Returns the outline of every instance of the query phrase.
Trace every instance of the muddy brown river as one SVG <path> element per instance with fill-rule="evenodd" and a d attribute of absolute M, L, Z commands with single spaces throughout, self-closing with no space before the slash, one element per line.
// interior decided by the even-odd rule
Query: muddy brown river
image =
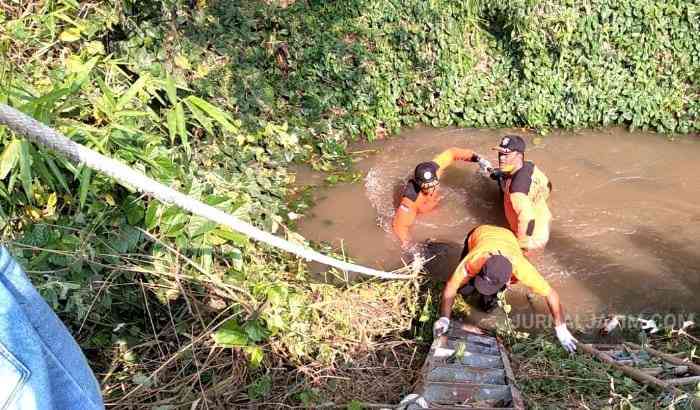
<path fill-rule="evenodd" d="M 417 129 L 388 140 L 352 147 L 358 153 L 355 168 L 365 175 L 361 182 L 316 189 L 316 205 L 299 220 L 299 231 L 308 240 L 328 242 L 362 264 L 390 271 L 402 265 L 400 247 L 390 228 L 399 192 L 418 162 L 431 160 L 436 154 L 449 147 L 471 148 L 497 165 L 495 151 L 490 150 L 505 133 L 514 132 L 524 136 L 529 144 L 525 159 L 535 162 L 551 180 L 553 189 L 549 202 L 553 215 L 551 238 L 544 252 L 530 260 L 560 293 L 567 315 L 597 315 L 611 313 L 700 312 L 700 139 L 696 136 L 671 139 L 652 133 L 631 133 L 621 129 L 557 132 L 542 138 L 515 130 Z M 411 234 L 416 241 L 432 239 L 453 245 L 448 256 L 440 262 L 438 275 L 447 275 L 457 262 L 457 255 L 467 232 L 476 225 L 485 223 L 507 226 L 495 182 L 478 174 L 476 164 L 458 162 L 445 172 L 440 188 L 445 197 L 433 212 L 419 216 Z M 529 307 L 524 289 L 516 287 L 508 296 L 516 311 L 546 311 L 542 300 Z M 323 176 L 299 168 L 296 183 L 318 185 Z"/>

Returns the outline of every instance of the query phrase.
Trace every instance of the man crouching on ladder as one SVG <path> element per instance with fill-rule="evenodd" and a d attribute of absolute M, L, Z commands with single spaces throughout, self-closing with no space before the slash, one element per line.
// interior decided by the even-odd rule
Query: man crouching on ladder
<path fill-rule="evenodd" d="M 576 350 L 576 340 L 569 331 L 565 323 L 563 311 L 558 294 L 525 257 L 514 234 L 508 229 L 490 225 L 481 225 L 474 229 L 467 235 L 461 261 L 449 278 L 443 291 L 440 306 L 440 318 L 434 323 L 434 336 L 438 337 L 447 332 L 449 327 L 452 308 L 457 294 L 468 296 L 476 292 L 479 298 L 480 309 L 488 312 L 497 305 L 497 293 L 505 290 L 507 286 L 519 282 L 528 287 L 530 291 L 545 298 L 550 312 L 554 320 L 556 334 L 561 344 L 567 351 L 572 352 Z M 480 328 L 470 326 L 469 331 L 481 333 Z"/>

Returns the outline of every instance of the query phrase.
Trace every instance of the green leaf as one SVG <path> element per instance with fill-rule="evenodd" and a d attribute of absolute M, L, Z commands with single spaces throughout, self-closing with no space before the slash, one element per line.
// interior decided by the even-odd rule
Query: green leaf
<path fill-rule="evenodd" d="M 314 390 L 306 389 L 304 390 L 303 390 L 299 393 L 297 395 L 298 400 L 305 406 L 307 407 L 311 407 L 317 400 L 318 402 L 318 395 Z"/>
<path fill-rule="evenodd" d="M 174 61 L 177 67 L 184 69 L 190 69 L 191 65 L 187 57 L 180 54 L 179 54 L 175 56 Z"/>
<path fill-rule="evenodd" d="M 94 57 L 90 58 L 87 62 L 83 64 L 75 71 L 77 74 L 69 88 L 72 93 L 78 92 L 80 88 L 87 80 L 92 70 L 95 66 L 99 60 L 99 55 Z"/>
<path fill-rule="evenodd" d="M 81 32 L 79 28 L 76 27 L 65 30 L 59 36 L 59 40 L 65 42 L 73 42 L 81 39 Z"/>
<path fill-rule="evenodd" d="M 272 378 L 268 375 L 264 375 L 257 379 L 252 384 L 248 386 L 248 398 L 252 400 L 258 400 L 269 394 L 272 388 Z"/>
<path fill-rule="evenodd" d="M 181 141 L 186 151 L 189 155 L 190 149 L 188 139 L 188 135 L 186 127 L 185 118 L 183 107 L 181 103 L 177 103 L 175 106 L 175 118 L 177 126 L 178 134 L 180 135 Z"/>
<path fill-rule="evenodd" d="M 187 233 L 190 238 L 195 238 L 207 233 L 211 231 L 215 228 L 217 224 L 209 220 L 209 219 L 198 216 L 191 217 L 187 227 Z"/>
<path fill-rule="evenodd" d="M 200 266 L 204 272 L 211 272 L 213 264 L 213 251 L 212 247 L 204 242 L 204 237 L 197 241 L 198 243 L 196 244 L 199 255 L 198 262 Z"/>
<path fill-rule="evenodd" d="M 140 91 L 144 88 L 149 77 L 145 75 L 143 75 L 135 82 L 131 86 L 117 101 L 115 110 L 120 110 L 124 108 L 137 94 Z"/>
<path fill-rule="evenodd" d="M 244 348 L 245 352 L 249 355 L 249 362 L 252 368 L 258 368 L 263 360 L 264 356 L 263 350 L 257 346 L 250 346 Z"/>
<path fill-rule="evenodd" d="M 19 159 L 20 154 L 20 150 L 21 140 L 17 139 L 13 139 L 7 146 L 0 157 L 0 179 L 5 179 L 9 173 L 16 165 Z"/>
<path fill-rule="evenodd" d="M 90 188 L 91 176 L 92 171 L 88 166 L 83 166 L 80 172 L 79 181 L 79 208 L 82 209 L 85 203 L 88 192 L 89 186 Z"/>
<path fill-rule="evenodd" d="M 166 115 L 167 127 L 169 132 L 170 140 L 171 144 L 174 145 L 178 130 L 176 115 L 175 109 L 171 109 L 167 111 Z"/>
<path fill-rule="evenodd" d="M 56 190 L 55 186 L 55 182 L 53 176 L 50 172 L 45 163 L 43 157 L 36 155 L 36 151 L 32 148 L 31 151 L 33 162 L 33 167 L 39 177 L 40 181 L 45 182 L 52 191 Z"/>
<path fill-rule="evenodd" d="M 175 105 L 177 102 L 177 88 L 174 80 L 169 74 L 166 78 L 165 83 L 164 82 L 166 93 L 171 104 Z"/>
<path fill-rule="evenodd" d="M 287 328 L 287 324 L 284 320 L 280 315 L 275 313 L 276 314 L 271 314 L 266 317 L 266 322 L 269 329 L 274 334 Z"/>
<path fill-rule="evenodd" d="M 133 197 L 128 199 L 126 204 L 124 205 L 128 223 L 131 225 L 136 225 L 144 218 L 145 212 L 144 208 L 140 201 L 136 200 L 135 201 Z"/>
<path fill-rule="evenodd" d="M 226 240 L 214 235 L 210 233 L 208 233 L 205 238 L 204 241 L 209 244 L 213 246 L 223 245 L 227 242 Z"/>
<path fill-rule="evenodd" d="M 347 410 L 363 410 L 363 408 L 360 401 L 354 400 L 353 400 L 347 404 Z"/>
<path fill-rule="evenodd" d="M 248 337 L 248 339 L 254 342 L 259 342 L 263 340 L 268 337 L 268 333 L 266 329 L 261 325 L 259 321 L 255 320 L 252 320 L 245 323 L 244 328 Z"/>
<path fill-rule="evenodd" d="M 141 241 L 142 237 L 142 232 L 136 228 L 132 226 L 128 225 L 121 225 L 117 235 L 114 239 L 113 245 L 116 250 L 121 253 L 127 253 L 135 251 Z"/>
<path fill-rule="evenodd" d="M 157 217 L 158 205 L 156 201 L 151 201 L 148 206 L 145 215 L 145 223 L 146 229 L 151 230 L 156 226 L 157 222 Z"/>
<path fill-rule="evenodd" d="M 154 379 L 141 373 L 138 373 L 132 377 L 132 380 L 134 384 L 141 385 L 147 388 L 150 388 L 154 386 Z"/>
<path fill-rule="evenodd" d="M 249 345 L 247 334 L 234 320 L 229 320 L 213 333 L 213 338 L 216 344 L 222 347 L 237 347 Z"/>
<path fill-rule="evenodd" d="M 215 106 L 200 98 L 195 96 L 190 96 L 185 100 L 190 102 L 197 107 L 206 113 L 210 117 L 216 121 L 222 128 L 228 131 L 233 133 L 238 132 L 238 128 L 232 124 L 233 121 L 231 117 L 227 114 Z"/>
<path fill-rule="evenodd" d="M 213 125 L 211 119 L 207 118 L 205 113 L 200 109 L 196 106 L 192 104 L 187 104 L 188 108 L 189 108 L 192 115 L 208 133 L 209 135 L 213 135 Z"/>
<path fill-rule="evenodd" d="M 212 232 L 214 235 L 232 242 L 237 245 L 242 247 L 246 246 L 249 242 L 248 237 L 241 233 L 234 231 L 229 228 L 225 227 L 221 227 L 216 229 Z"/>
<path fill-rule="evenodd" d="M 288 299 L 289 295 L 289 291 L 287 287 L 278 285 L 269 286 L 266 290 L 266 294 L 268 301 L 272 307 L 280 306 L 286 303 Z"/>
<path fill-rule="evenodd" d="M 29 142 L 22 140 L 20 146 L 20 154 L 19 158 L 20 168 L 20 179 L 21 183 L 29 201 L 32 202 L 33 200 L 33 195 L 32 172 L 31 173 L 32 159 L 30 153 L 29 146 Z"/>
<path fill-rule="evenodd" d="M 243 255 L 240 249 L 236 248 L 233 248 L 227 255 L 227 257 L 229 257 L 233 267 L 235 270 L 240 271 L 244 269 L 244 262 Z"/>

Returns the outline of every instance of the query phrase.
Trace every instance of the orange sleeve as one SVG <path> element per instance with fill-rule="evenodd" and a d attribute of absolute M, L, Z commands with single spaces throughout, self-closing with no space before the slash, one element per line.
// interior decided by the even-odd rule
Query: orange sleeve
<path fill-rule="evenodd" d="M 445 168 L 449 167 L 453 162 L 457 160 L 466 161 L 472 161 L 475 153 L 471 150 L 467 149 L 455 148 L 454 147 L 446 150 L 441 153 L 432 160 L 439 166 L 437 173 L 440 178 Z"/>
<path fill-rule="evenodd" d="M 457 289 L 461 288 L 462 285 L 468 281 L 466 279 L 470 276 L 466 270 L 466 263 L 467 262 L 463 261 L 458 264 L 456 268 L 448 278 L 447 281 L 446 288 L 450 284 L 454 285 L 453 288 Z"/>
<path fill-rule="evenodd" d="M 395 213 L 393 224 L 393 229 L 403 245 L 410 241 L 409 228 L 414 223 L 417 213 L 417 207 L 415 202 L 404 196 L 401 200 L 401 202 Z"/>
<path fill-rule="evenodd" d="M 489 256 L 488 254 L 484 255 L 480 255 L 474 258 L 469 258 L 469 261 L 467 265 L 465 265 L 465 269 L 469 277 L 474 277 L 480 272 Z"/>
<path fill-rule="evenodd" d="M 521 283 L 529 288 L 533 292 L 544 297 L 548 296 L 551 291 L 551 287 L 549 284 L 535 268 L 525 257 L 520 257 L 515 261 L 513 274 Z"/>

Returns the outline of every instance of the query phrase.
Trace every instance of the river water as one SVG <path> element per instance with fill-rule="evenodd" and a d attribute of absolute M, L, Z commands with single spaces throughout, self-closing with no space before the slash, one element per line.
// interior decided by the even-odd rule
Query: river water
<path fill-rule="evenodd" d="M 407 131 L 398 137 L 353 147 L 357 160 L 354 167 L 365 176 L 361 181 L 316 189 L 316 205 L 300 219 L 299 230 L 306 239 L 328 242 L 362 264 L 387 270 L 401 266 L 401 249 L 391 230 L 391 222 L 399 193 L 417 163 L 431 160 L 436 154 L 449 147 L 471 148 L 497 165 L 495 151 L 491 150 L 505 133 L 520 133 L 528 143 L 526 159 L 534 162 L 551 180 L 553 188 L 549 203 L 554 216 L 551 238 L 545 250 L 530 260 L 559 293 L 568 315 L 595 315 L 612 313 L 700 312 L 700 141 L 697 136 L 671 139 L 653 133 L 629 132 L 622 129 L 588 130 L 577 132 L 555 132 L 542 138 L 516 130 L 434 129 L 423 128 Z M 476 164 L 457 163 L 445 172 L 440 189 L 445 196 L 439 207 L 429 214 L 419 216 L 411 232 L 416 241 L 431 239 L 450 244 L 450 252 L 431 273 L 438 276 L 446 276 L 457 262 L 457 255 L 467 232 L 476 225 L 486 223 L 507 226 L 496 183 L 478 174 Z M 517 312 L 529 309 L 525 291 L 517 288 L 507 296 Z M 321 176 L 299 168 L 296 183 L 318 185 Z M 534 304 L 535 311 L 547 312 L 541 299 Z"/>

